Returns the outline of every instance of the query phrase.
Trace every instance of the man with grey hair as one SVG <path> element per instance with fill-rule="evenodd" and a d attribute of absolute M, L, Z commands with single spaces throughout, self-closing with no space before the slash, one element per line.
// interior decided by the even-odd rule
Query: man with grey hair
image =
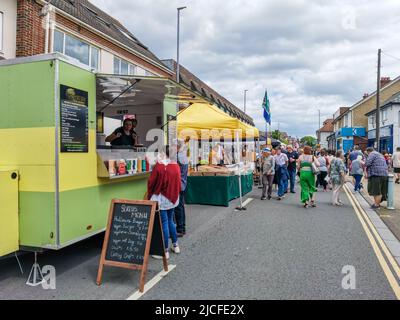
<path fill-rule="evenodd" d="M 379 209 L 382 202 L 387 200 L 388 184 L 388 166 L 383 155 L 376 151 L 372 147 L 368 147 L 366 151 L 368 158 L 365 164 L 367 169 L 368 187 L 368 192 L 370 196 L 374 197 L 374 203 L 372 206 L 373 209 Z"/>
<path fill-rule="evenodd" d="M 178 237 L 183 237 L 186 233 L 186 222 L 185 205 L 184 201 L 187 184 L 187 179 L 189 166 L 189 162 L 185 148 L 185 144 L 183 140 L 179 139 L 177 141 L 177 162 L 180 168 L 181 178 L 181 189 L 178 206 L 174 209 L 175 211 L 175 219 L 177 226 L 177 233 Z"/>

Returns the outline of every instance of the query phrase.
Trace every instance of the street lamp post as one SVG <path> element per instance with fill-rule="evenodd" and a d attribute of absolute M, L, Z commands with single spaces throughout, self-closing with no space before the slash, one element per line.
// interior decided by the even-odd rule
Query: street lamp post
<path fill-rule="evenodd" d="M 179 84 L 180 78 L 180 50 L 179 52 L 180 46 L 180 12 L 188 7 L 180 7 L 178 8 L 177 9 L 177 61 L 176 80 Z"/>
<path fill-rule="evenodd" d="M 248 90 L 246 90 L 248 89 L 244 90 L 244 113 L 246 113 L 246 104 L 247 94 Z"/>

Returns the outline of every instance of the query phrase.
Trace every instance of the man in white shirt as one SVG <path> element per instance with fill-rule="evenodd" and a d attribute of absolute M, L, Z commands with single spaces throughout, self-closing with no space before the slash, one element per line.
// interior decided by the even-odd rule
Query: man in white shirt
<path fill-rule="evenodd" d="M 276 164 L 281 166 L 286 165 L 287 167 L 289 161 L 287 156 L 284 152 L 283 154 L 281 148 L 278 147 L 276 150 L 276 155 L 274 156 Z"/>

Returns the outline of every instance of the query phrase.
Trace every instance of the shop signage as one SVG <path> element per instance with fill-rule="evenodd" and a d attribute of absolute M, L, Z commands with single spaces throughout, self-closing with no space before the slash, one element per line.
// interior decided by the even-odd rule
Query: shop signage
<path fill-rule="evenodd" d="M 355 137 L 353 136 L 364 137 L 366 134 L 366 129 L 361 127 L 354 128 L 352 127 L 344 127 L 346 128 L 341 128 L 337 133 L 337 137 Z"/>
<path fill-rule="evenodd" d="M 61 152 L 79 152 L 88 153 L 88 92 L 80 90 L 64 85 L 60 85 L 60 118 L 61 140 Z"/>
<path fill-rule="evenodd" d="M 147 269 L 149 255 L 155 255 L 162 256 L 165 271 L 169 270 L 166 261 L 160 216 L 157 210 L 157 203 L 152 201 L 139 201 L 117 200 L 113 199 L 111 203 L 108 222 L 102 250 L 96 284 L 100 285 L 102 281 L 103 269 L 104 266 L 110 266 L 136 270 L 141 270 L 139 290 L 143 293 L 144 287 L 145 277 Z"/>

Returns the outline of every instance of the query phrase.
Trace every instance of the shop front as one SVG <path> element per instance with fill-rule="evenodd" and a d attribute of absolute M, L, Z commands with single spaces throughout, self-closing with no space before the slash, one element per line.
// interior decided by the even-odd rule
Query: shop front
<path fill-rule="evenodd" d="M 390 125 L 390 126 L 381 127 L 380 130 L 380 135 L 379 150 L 382 151 L 386 151 L 390 153 L 391 155 L 394 151 L 393 127 L 393 125 Z M 378 147 L 376 143 L 376 129 L 368 131 L 368 146 L 371 147 L 378 148 Z"/>
<path fill-rule="evenodd" d="M 345 153 L 352 150 L 355 145 L 359 145 L 360 143 L 364 141 L 364 137 L 366 136 L 366 132 L 365 128 L 359 128 L 345 127 L 347 128 L 342 128 L 338 131 L 336 133 L 336 150 L 341 150 Z"/>
<path fill-rule="evenodd" d="M 0 61 L 0 94 L 2 101 L 0 112 L 0 190 L 8 190 L 7 203 L 1 202 L 1 227 L 9 232 L 0 234 L 0 257 L 20 249 L 30 250 L 47 249 L 59 249 L 104 231 L 110 202 L 114 198 L 121 199 L 140 200 L 144 198 L 154 158 L 146 152 L 159 138 L 163 143 L 167 136 L 168 120 L 176 118 L 177 104 L 188 104 L 202 100 L 195 95 L 169 79 L 145 77 L 139 78 L 110 75 L 97 75 L 75 61 L 59 54 Z M 138 139 L 134 145 L 109 146 L 105 141 L 107 136 L 120 126 L 125 117 L 134 117 L 137 121 L 136 134 Z M 157 129 L 155 135 L 147 134 L 153 129 Z"/>

